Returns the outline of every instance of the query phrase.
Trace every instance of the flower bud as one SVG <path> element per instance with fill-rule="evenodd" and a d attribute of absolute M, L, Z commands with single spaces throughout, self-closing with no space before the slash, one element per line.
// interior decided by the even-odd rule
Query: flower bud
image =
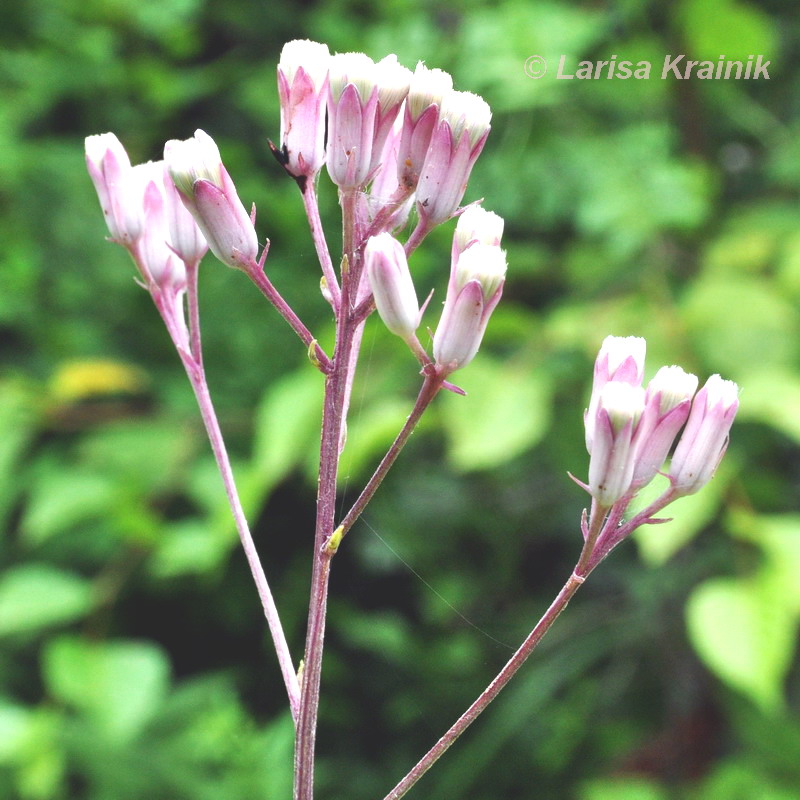
<path fill-rule="evenodd" d="M 642 387 L 616 381 L 606 383 L 599 395 L 594 422 L 594 435 L 592 443 L 588 483 L 591 494 L 602 507 L 610 507 L 627 493 L 631 487 L 634 468 L 634 454 L 633 440 L 637 425 L 645 408 L 645 393 Z"/>
<path fill-rule="evenodd" d="M 343 190 L 360 188 L 367 182 L 371 169 L 377 107 L 379 102 L 376 65 L 369 57 L 362 53 L 335 54 L 330 61 L 328 100 L 328 123 L 327 168 L 332 181 Z"/>
<path fill-rule="evenodd" d="M 493 212 L 486 210 L 479 205 L 469 205 L 458 218 L 453 244 L 455 253 L 459 254 L 465 250 L 467 246 L 474 242 L 491 245 L 499 245 L 501 241 L 504 227 L 504 220 Z"/>
<path fill-rule="evenodd" d="M 218 148 L 212 138 L 199 129 L 194 137 L 183 141 L 171 140 L 166 143 L 164 153 L 170 175 L 186 207 L 191 213 L 205 237 L 211 250 L 219 260 L 231 267 L 241 268 L 244 262 L 256 259 L 258 252 L 258 241 L 252 221 L 241 202 L 231 179 L 221 160 Z"/>
<path fill-rule="evenodd" d="M 408 93 L 412 72 L 398 63 L 396 55 L 392 54 L 384 58 L 375 65 L 378 90 L 378 105 L 376 110 L 375 125 L 370 172 L 374 172 L 381 162 L 385 143 L 397 119 L 404 101 Z M 393 167 L 396 172 L 396 159 Z"/>
<path fill-rule="evenodd" d="M 398 157 L 398 178 L 400 185 L 410 192 L 416 188 L 425 158 L 429 148 L 433 132 L 439 119 L 439 110 L 444 96 L 452 91 L 452 77 L 447 73 L 438 69 L 429 69 L 419 62 L 411 78 L 405 109 L 403 126 Z"/>
<path fill-rule="evenodd" d="M 364 255 L 366 271 L 379 315 L 389 330 L 404 339 L 411 338 L 419 324 L 420 312 L 417 298 L 403 246 L 387 232 L 369 238 Z"/>
<path fill-rule="evenodd" d="M 285 167 L 294 176 L 314 177 L 325 161 L 324 134 L 328 71 L 330 56 L 327 45 L 305 40 L 295 40 L 284 45 L 277 70 L 281 117 L 281 146 L 286 159 Z"/>
<path fill-rule="evenodd" d="M 636 460 L 634 470 L 633 485 L 638 488 L 650 482 L 664 463 L 677 433 L 686 421 L 690 411 L 692 397 L 697 389 L 698 379 L 677 366 L 661 367 L 647 387 L 644 411 L 636 433 Z"/>
<path fill-rule="evenodd" d="M 417 190 L 417 208 L 421 217 L 429 228 L 447 220 L 456 212 L 465 192 L 471 171 L 486 141 L 490 128 L 491 112 L 487 103 L 477 95 L 467 92 L 450 92 L 444 96 L 440 110 L 439 121 L 432 135 L 430 145 L 421 170 Z"/>
<path fill-rule="evenodd" d="M 478 243 L 468 248 L 454 261 L 442 316 L 434 337 L 433 351 L 437 366 L 447 372 L 463 367 L 473 359 L 479 348 L 490 316 L 501 297 L 507 268 L 505 253 L 498 247 Z"/>
<path fill-rule="evenodd" d="M 686 427 L 679 441 L 672 459 L 669 474 L 674 490 L 683 495 L 695 493 L 712 478 L 727 447 L 730 429 L 738 409 L 738 385 L 731 381 L 724 380 L 718 375 L 712 375 L 694 398 Z"/>
<path fill-rule="evenodd" d="M 645 340 L 640 337 L 624 337 L 608 336 L 603 342 L 595 363 L 592 393 L 587 411 L 584 416 L 585 422 L 587 451 L 591 452 L 595 417 L 600 394 L 606 383 L 612 380 L 638 386 L 642 383 L 646 346 Z"/>
<path fill-rule="evenodd" d="M 413 201 L 411 196 L 401 200 L 403 194 L 399 192 L 398 171 L 397 164 L 400 139 L 402 128 L 402 118 L 398 117 L 388 134 L 380 155 L 379 163 L 369 188 L 368 201 L 368 208 L 370 221 L 374 220 L 381 211 L 388 206 L 393 206 L 393 213 L 385 226 L 386 230 L 396 231 L 403 228 L 407 221 Z"/>
<path fill-rule="evenodd" d="M 95 187 L 111 237 L 115 241 L 129 247 L 141 234 L 144 222 L 142 204 L 142 188 L 135 179 L 129 158 L 118 138 L 112 132 L 85 138 L 85 149 L 87 169 Z"/>
<path fill-rule="evenodd" d="M 186 272 L 182 257 L 178 255 L 172 239 L 168 220 L 170 203 L 165 186 L 165 166 L 163 161 L 151 162 L 133 167 L 145 187 L 143 200 L 144 216 L 144 229 L 139 241 L 138 254 L 140 262 L 150 281 L 163 289 L 169 286 L 178 289 L 184 289 L 186 281 Z M 197 227 L 188 212 L 184 210 L 194 228 Z"/>

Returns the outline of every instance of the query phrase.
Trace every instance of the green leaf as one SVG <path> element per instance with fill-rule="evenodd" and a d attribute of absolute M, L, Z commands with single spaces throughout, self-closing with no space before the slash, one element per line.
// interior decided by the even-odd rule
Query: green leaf
<path fill-rule="evenodd" d="M 295 467 L 302 462 L 309 448 L 317 446 L 319 435 L 323 389 L 322 377 L 307 364 L 300 369 L 288 375 L 270 387 L 257 413 L 253 450 L 252 468 L 253 474 L 248 487 L 249 491 L 259 494 L 270 489 L 287 475 Z"/>
<path fill-rule="evenodd" d="M 21 524 L 23 535 L 32 544 L 38 544 L 85 521 L 102 516 L 112 510 L 116 496 L 115 484 L 109 476 L 90 471 L 75 469 L 66 469 L 60 464 L 48 464 L 38 477 L 32 490 L 27 508 Z"/>
<path fill-rule="evenodd" d="M 551 390 L 550 382 L 544 372 L 528 368 L 522 369 L 512 363 L 499 363 L 481 355 L 463 373 L 457 373 L 456 381 L 467 391 L 467 398 L 446 392 L 440 407 L 448 445 L 448 457 L 455 468 L 463 471 L 492 468 L 506 462 L 538 443 L 549 427 Z"/>
<path fill-rule="evenodd" d="M 90 609 L 92 602 L 92 590 L 90 581 L 76 575 L 45 564 L 29 564 L 9 569 L 0 579 L 0 635 L 5 635 L 36 631 L 49 626 L 72 622 L 84 616 Z"/>
<path fill-rule="evenodd" d="M 583 785 L 580 791 L 579 800 L 665 800 L 669 797 L 668 793 L 657 784 L 641 778 L 603 779 L 592 781 Z"/>
<path fill-rule="evenodd" d="M 782 704 L 782 683 L 791 662 L 797 628 L 796 615 L 785 605 L 781 581 L 776 581 L 769 572 L 742 579 L 721 578 L 709 580 L 698 586 L 689 598 L 686 611 L 689 636 L 696 650 L 708 667 L 725 683 L 744 694 L 766 711 L 776 710 Z"/>
<path fill-rule="evenodd" d="M 50 692 L 57 698 L 87 715 L 108 738 L 117 742 L 129 741 L 136 737 L 158 709 L 166 695 L 169 683 L 169 664 L 163 652 L 153 644 L 131 641 L 89 642 L 79 638 L 63 636 L 49 642 L 44 652 L 43 661 L 44 680 Z"/>
<path fill-rule="evenodd" d="M 776 50 L 777 38 L 775 29 L 769 17 L 758 9 L 750 5 L 729 0 L 688 0 L 683 6 L 681 13 L 687 50 L 682 52 L 691 52 L 691 58 L 717 60 L 723 53 L 728 60 L 746 60 L 750 54 L 763 54 L 767 60 Z"/>
<path fill-rule="evenodd" d="M 771 426 L 800 444 L 800 416 L 797 412 L 800 407 L 800 377 L 793 370 L 776 368 L 768 370 L 760 370 L 742 377 L 741 383 L 745 390 L 738 415 L 739 420 L 751 420 Z"/>

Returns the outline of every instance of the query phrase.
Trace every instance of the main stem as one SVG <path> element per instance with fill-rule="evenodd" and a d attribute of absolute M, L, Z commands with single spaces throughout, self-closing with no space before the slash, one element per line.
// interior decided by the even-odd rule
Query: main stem
<path fill-rule="evenodd" d="M 326 377 L 321 440 L 316 522 L 310 602 L 300 704 L 295 744 L 295 800 L 313 800 L 314 757 L 330 563 L 335 550 L 325 546 L 334 530 L 337 480 L 340 448 L 344 419 L 344 407 L 348 382 L 355 328 L 351 315 L 351 304 L 355 302 L 357 287 L 352 279 L 360 274 L 360 265 L 355 263 L 353 248 L 356 196 L 351 193 L 342 196 L 344 240 L 344 252 L 348 255 L 350 269 L 342 277 L 341 303 L 338 311 L 335 349 L 330 371 Z"/>

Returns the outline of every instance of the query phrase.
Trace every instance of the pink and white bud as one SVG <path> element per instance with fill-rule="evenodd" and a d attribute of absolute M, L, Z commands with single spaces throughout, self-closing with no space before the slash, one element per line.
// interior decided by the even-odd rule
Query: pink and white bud
<path fill-rule="evenodd" d="M 678 366 L 661 367 L 646 388 L 645 409 L 636 432 L 636 458 L 633 480 L 634 487 L 639 488 L 650 482 L 663 465 L 676 436 L 688 418 L 694 394 L 697 388 L 698 380 L 696 376 L 688 373 Z"/>
<path fill-rule="evenodd" d="M 645 392 L 642 387 L 623 382 L 609 381 L 600 392 L 594 418 L 594 430 L 589 469 L 589 488 L 592 495 L 600 506 L 608 508 L 619 500 L 630 490 L 633 478 L 635 449 L 634 440 L 636 429 L 645 407 Z"/>
<path fill-rule="evenodd" d="M 330 61 L 328 97 L 328 121 L 327 170 L 333 182 L 343 190 L 359 189 L 369 180 L 371 169 L 376 117 L 379 100 L 377 80 L 378 72 L 375 63 L 363 53 L 335 54 Z"/>
<path fill-rule="evenodd" d="M 281 148 L 286 159 L 285 167 L 292 175 L 313 178 L 325 162 L 325 146 L 324 142 L 328 71 L 330 56 L 327 45 L 307 40 L 295 40 L 284 45 L 277 70 L 281 117 Z"/>
<path fill-rule="evenodd" d="M 409 90 L 412 74 L 410 70 L 398 63 L 396 55 L 392 54 L 385 57 L 375 65 L 378 90 L 378 105 L 376 110 L 374 135 L 372 149 L 371 174 L 381 164 L 385 144 L 394 126 Z"/>
<path fill-rule="evenodd" d="M 396 231 L 404 227 L 407 221 L 413 201 L 411 196 L 403 197 L 399 190 L 398 171 L 397 167 L 399 146 L 402 127 L 402 119 L 399 115 L 390 130 L 382 149 L 378 165 L 369 188 L 368 205 L 370 220 L 373 220 L 387 205 L 394 205 L 395 209 L 387 224 L 385 229 Z"/>
<path fill-rule="evenodd" d="M 405 340 L 409 339 L 418 328 L 420 319 L 420 310 L 415 290 L 403 246 L 387 232 L 369 238 L 364 253 L 366 272 L 379 315 L 388 329 Z"/>
<path fill-rule="evenodd" d="M 219 260 L 231 267 L 241 268 L 244 262 L 255 260 L 258 254 L 258 241 L 252 221 L 241 202 L 231 179 L 221 160 L 218 148 L 212 138 L 199 129 L 194 137 L 183 141 L 173 140 L 167 142 L 164 151 L 165 160 L 171 177 L 184 204 L 191 213 L 207 241 L 210 249 Z"/>
<path fill-rule="evenodd" d="M 208 244 L 194 218 L 185 205 L 170 175 L 165 162 L 161 161 L 162 173 L 161 180 L 164 191 L 166 220 L 171 247 L 180 257 L 184 261 L 191 264 L 199 262 L 208 250 Z"/>
<path fill-rule="evenodd" d="M 452 91 L 452 77 L 447 73 L 438 69 L 429 69 L 419 62 L 411 78 L 404 114 L 398 161 L 398 178 L 400 185 L 410 193 L 416 188 L 435 128 L 439 119 L 439 110 L 444 96 Z"/>
<path fill-rule="evenodd" d="M 498 247 L 477 243 L 465 250 L 453 264 L 447 295 L 442 315 L 434 337 L 433 349 L 435 361 L 438 367 L 448 373 L 467 365 L 478 351 L 490 316 L 501 297 L 507 269 L 505 253 Z"/>
<path fill-rule="evenodd" d="M 115 241 L 125 246 L 129 246 L 138 239 L 142 232 L 144 222 L 142 205 L 143 197 L 143 189 L 134 176 L 128 155 L 116 136 L 112 132 L 85 138 L 85 150 L 87 169 L 95 187 L 111 237 Z"/>
<path fill-rule="evenodd" d="M 163 161 L 141 164 L 132 168 L 143 186 L 144 229 L 138 243 L 137 253 L 141 267 L 150 281 L 163 289 L 169 287 L 181 290 L 186 286 L 186 272 L 182 258 L 176 252 L 171 235 L 169 224 L 169 202 L 165 185 L 165 166 Z M 197 227 L 186 211 L 193 227 Z"/>
<path fill-rule="evenodd" d="M 485 144 L 490 129 L 491 113 L 489 106 L 483 99 L 473 93 L 453 91 L 444 96 L 440 110 L 439 121 L 433 133 L 428 151 L 424 161 L 417 186 L 417 208 L 421 218 L 429 228 L 447 220 L 456 212 L 465 192 L 471 171 Z"/>
<path fill-rule="evenodd" d="M 587 449 L 591 454 L 595 417 L 601 391 L 608 381 L 616 381 L 638 386 L 642 384 L 646 347 L 646 341 L 640 337 L 624 337 L 608 336 L 603 342 L 594 366 L 594 374 L 592 392 L 588 408 L 584 415 Z"/>
<path fill-rule="evenodd" d="M 671 462 L 669 474 L 674 489 L 682 495 L 693 494 L 703 487 L 713 476 L 727 448 L 730 429 L 738 409 L 738 387 L 736 383 L 723 379 L 718 375 L 712 375 L 694 398 L 686 427 L 677 446 Z"/>
<path fill-rule="evenodd" d="M 504 227 L 504 220 L 498 215 L 485 209 L 479 205 L 469 205 L 458 218 L 453 244 L 455 258 L 473 243 L 478 242 L 483 244 L 499 246 L 502 238 Z"/>

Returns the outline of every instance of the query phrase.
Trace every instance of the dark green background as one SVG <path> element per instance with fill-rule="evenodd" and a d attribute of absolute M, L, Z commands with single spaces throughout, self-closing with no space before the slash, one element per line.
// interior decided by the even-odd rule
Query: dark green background
<path fill-rule="evenodd" d="M 457 88 L 481 93 L 494 109 L 493 129 L 466 194 L 506 217 L 509 280 L 478 359 L 458 376 L 469 397 L 439 397 L 381 492 L 335 558 L 319 739 L 319 798 L 380 799 L 490 680 L 566 579 L 580 549 L 579 517 L 586 498 L 565 474 L 587 475 L 582 423 L 595 352 L 606 334 L 647 336 L 649 378 L 661 364 L 679 363 L 702 378 L 717 371 L 744 387 L 725 467 L 704 493 L 674 505 L 675 522 L 625 544 L 597 571 L 508 691 L 410 796 L 451 800 L 664 800 L 787 800 L 800 797 L 800 673 L 794 651 L 800 605 L 800 317 L 800 13 L 784 2 L 454 2 L 325 0 L 290 5 L 239 0 L 26 0 L 0 9 L 0 517 L 0 797 L 24 800 L 252 800 L 290 797 L 292 732 L 277 667 L 187 383 L 148 296 L 135 285 L 127 254 L 109 243 L 83 160 L 83 137 L 111 129 L 136 162 L 160 157 L 164 141 L 202 128 L 215 138 L 245 203 L 257 203 L 259 237 L 272 239 L 268 273 L 320 339 L 330 344 L 332 330 L 296 188 L 269 156 L 265 140 L 279 136 L 275 66 L 283 42 L 305 36 L 378 58 L 392 51 L 412 69 L 417 60 L 452 71 Z M 243 276 L 207 258 L 200 277 L 207 370 L 250 518 L 297 659 L 302 649 L 308 586 L 321 381 L 290 332 Z M 343 466 L 342 507 L 352 500 L 411 407 L 419 380 L 412 356 L 373 319 L 367 328 Z M 771 61 L 769 81 L 660 80 L 659 67 L 667 53 L 712 59 L 762 54 Z M 618 57 L 654 63 L 650 80 L 557 81 L 553 73 L 561 53 L 572 63 Z M 444 297 L 452 223 L 436 231 L 411 260 L 419 293 Z M 322 208 L 331 244 L 339 239 L 335 194 L 323 172 Z M 532 81 L 522 67 L 534 53 L 550 59 L 550 74 Z M 435 298 L 424 324 L 435 326 Z"/>

